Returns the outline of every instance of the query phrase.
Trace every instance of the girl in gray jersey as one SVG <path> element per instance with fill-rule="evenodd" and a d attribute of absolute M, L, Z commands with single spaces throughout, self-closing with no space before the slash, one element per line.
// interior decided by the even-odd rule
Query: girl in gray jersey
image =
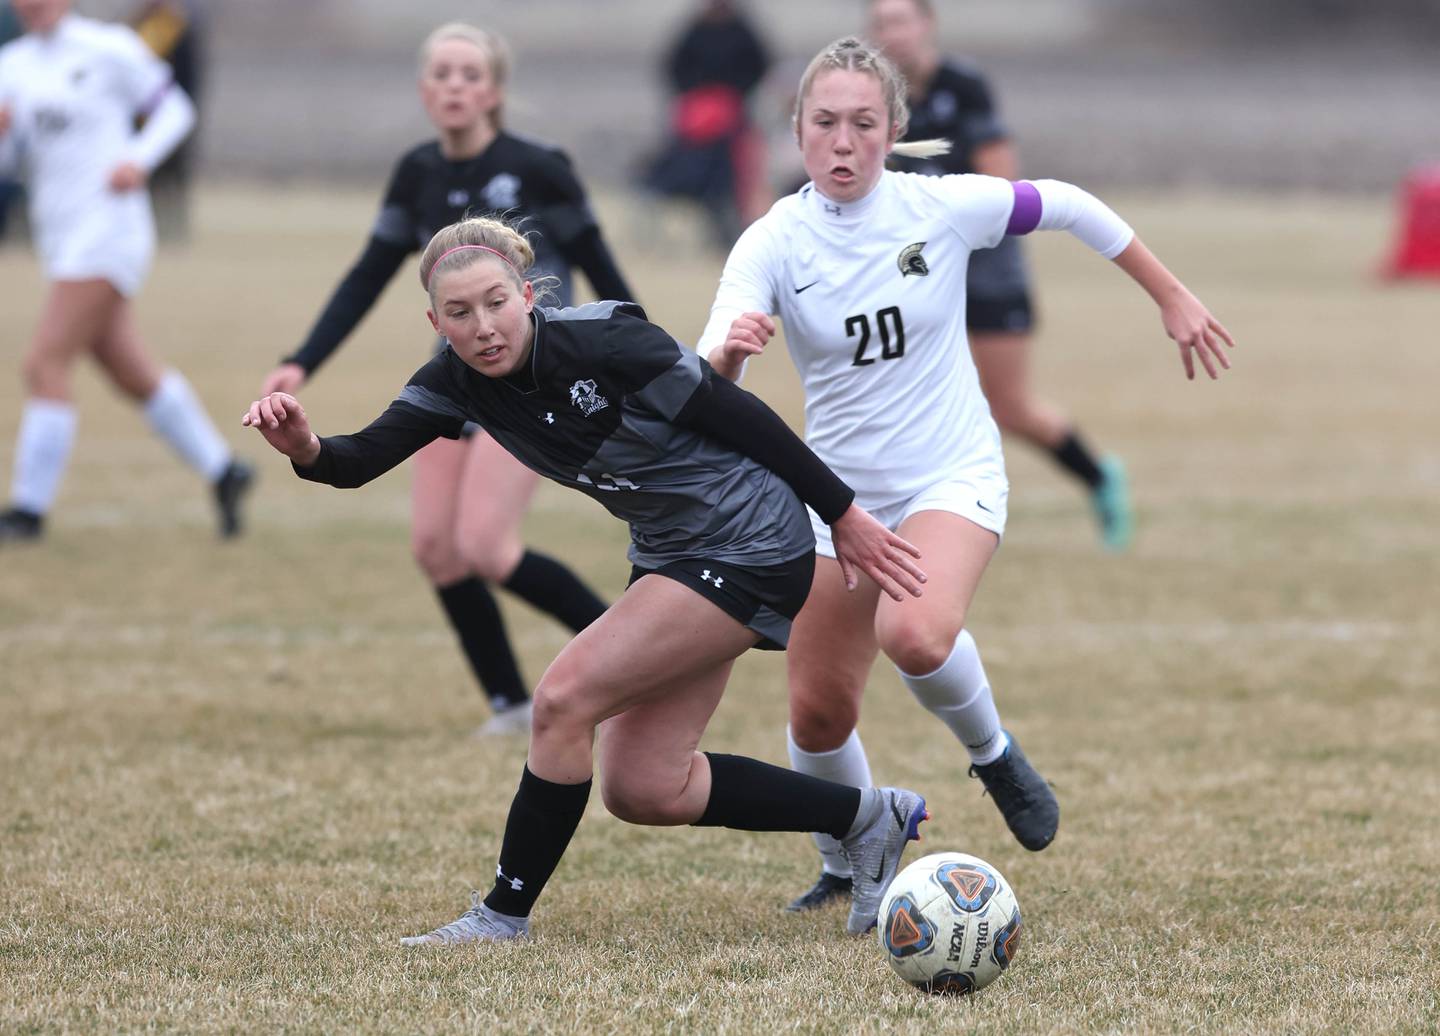
<path fill-rule="evenodd" d="M 853 589 L 862 572 L 896 599 L 920 594 L 924 579 L 913 547 L 853 504 L 853 493 L 759 400 L 728 382 L 627 303 L 605 302 L 568 310 L 537 309 L 528 272 L 534 256 L 524 238 L 497 220 L 470 219 L 436 234 L 420 263 L 430 300 L 430 319 L 449 346 L 414 375 L 391 406 L 367 428 L 351 436 L 317 438 L 296 398 L 276 391 L 253 403 L 243 420 L 289 458 L 301 477 L 342 487 L 360 485 L 439 437 L 455 438 L 473 420 L 530 469 L 593 496 L 631 526 L 633 579 L 624 596 L 562 651 L 536 688 L 529 757 L 507 823 L 493 887 L 456 921 L 402 942 L 409 946 L 508 940 L 527 934 L 529 912 L 573 835 L 588 800 L 597 732 L 606 806 L 618 818 L 640 824 L 725 826 L 744 830 L 823 831 L 840 840 L 857 873 L 848 929 L 858 934 L 873 926 L 880 899 L 926 812 L 920 795 L 901 789 L 857 790 L 742 757 L 697 752 L 698 741 L 719 701 L 734 659 L 752 646 L 782 647 L 809 588 L 815 558 L 807 504 L 828 523 L 844 580 Z"/>

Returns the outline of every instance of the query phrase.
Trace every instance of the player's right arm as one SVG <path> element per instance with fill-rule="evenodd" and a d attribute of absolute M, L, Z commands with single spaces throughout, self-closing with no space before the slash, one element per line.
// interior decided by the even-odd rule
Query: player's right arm
<path fill-rule="evenodd" d="M 414 248 L 417 237 L 408 202 L 413 195 L 413 184 L 418 172 L 408 154 L 394 171 L 380 212 L 364 250 L 339 283 L 301 346 L 268 374 L 262 385 L 262 393 L 296 392 L 329 356 L 339 348 L 369 311 Z"/>
<path fill-rule="evenodd" d="M 436 356 L 415 374 L 400 395 L 383 413 L 363 429 L 350 435 L 319 437 L 312 431 L 305 411 L 295 396 L 278 391 L 254 401 L 242 419 L 242 426 L 256 428 L 272 447 L 289 458 L 298 477 L 340 488 L 356 488 L 384 474 L 439 437 L 459 439 L 466 423 L 466 413 L 448 396 L 443 356 Z"/>
<path fill-rule="evenodd" d="M 749 357 L 760 354 L 776 330 L 772 316 L 777 310 L 775 269 L 783 268 L 783 254 L 777 246 L 766 217 L 748 227 L 736 243 L 727 259 L 709 318 L 695 348 L 723 378 L 739 383 Z"/>

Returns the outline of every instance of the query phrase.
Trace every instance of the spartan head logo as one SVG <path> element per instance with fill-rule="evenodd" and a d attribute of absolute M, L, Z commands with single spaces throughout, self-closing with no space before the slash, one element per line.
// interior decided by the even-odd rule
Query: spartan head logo
<path fill-rule="evenodd" d="M 898 266 L 903 276 L 915 275 L 920 276 L 927 276 L 929 272 L 928 266 L 921 253 L 927 242 L 921 242 L 909 244 L 900 252 L 897 261 Z"/>
<path fill-rule="evenodd" d="M 577 380 L 570 388 L 570 397 L 572 404 L 580 409 L 585 416 L 589 416 L 608 406 L 608 400 L 599 394 L 597 384 L 593 379 Z"/>

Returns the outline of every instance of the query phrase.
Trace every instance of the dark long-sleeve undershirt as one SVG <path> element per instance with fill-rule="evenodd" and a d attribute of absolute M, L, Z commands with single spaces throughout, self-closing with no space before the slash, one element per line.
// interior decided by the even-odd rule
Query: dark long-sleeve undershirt
<path fill-rule="evenodd" d="M 706 380 L 675 418 L 673 423 L 698 431 L 754 460 L 783 479 L 803 502 L 809 506 L 828 524 L 833 524 L 852 504 L 855 494 L 770 407 L 754 395 L 707 369 Z"/>

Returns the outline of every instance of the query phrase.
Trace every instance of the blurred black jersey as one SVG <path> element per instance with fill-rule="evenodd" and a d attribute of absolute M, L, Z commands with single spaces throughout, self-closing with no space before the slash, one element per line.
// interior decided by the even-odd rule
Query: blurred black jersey
<path fill-rule="evenodd" d="M 901 171 L 933 175 L 974 172 L 973 153 L 983 145 L 1007 138 L 1009 134 L 1000 120 L 986 82 L 976 71 L 954 61 L 946 60 L 941 63 L 924 96 L 910 98 L 911 114 L 905 140 L 919 140 L 939 137 L 951 140 L 953 147 L 950 154 L 924 159 L 893 157 L 892 167 Z"/>
<path fill-rule="evenodd" d="M 402 156 L 392 174 L 367 247 L 335 291 L 300 350 L 285 359 L 313 372 L 350 334 L 409 255 L 424 248 L 436 231 L 469 216 L 501 216 L 526 234 L 537 256 L 532 275 L 556 277 L 555 295 L 563 306 L 572 299 L 572 268 L 580 267 L 598 297 L 633 301 L 633 296 L 603 240 L 584 191 L 564 151 L 502 131 L 482 153 L 469 159 L 453 160 L 444 157 L 436 140 L 419 145 Z"/>

